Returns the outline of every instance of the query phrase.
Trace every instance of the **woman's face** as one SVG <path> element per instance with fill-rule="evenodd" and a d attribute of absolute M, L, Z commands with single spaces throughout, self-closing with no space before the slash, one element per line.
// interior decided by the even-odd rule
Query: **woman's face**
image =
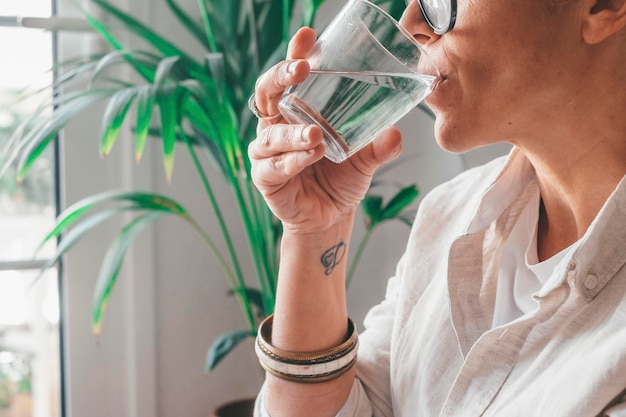
<path fill-rule="evenodd" d="M 520 140 L 532 140 L 545 132 L 549 120 L 554 120 L 561 107 L 575 91 L 580 74 L 576 72 L 576 61 L 583 58 L 579 50 L 580 27 L 576 18 L 577 10 L 570 0 L 559 0 L 570 5 L 550 12 L 546 3 L 554 0 L 458 0 L 457 25 L 449 32 L 440 36 L 434 34 L 423 20 L 417 0 L 413 0 L 400 21 L 423 46 L 440 71 L 444 80 L 426 100 L 437 116 L 436 137 L 441 147 L 453 152 L 462 152 L 479 146 L 502 141 L 516 143 Z"/>

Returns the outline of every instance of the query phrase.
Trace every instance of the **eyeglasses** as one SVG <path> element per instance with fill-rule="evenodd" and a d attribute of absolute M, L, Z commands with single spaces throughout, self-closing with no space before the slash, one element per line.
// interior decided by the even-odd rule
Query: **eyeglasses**
<path fill-rule="evenodd" d="M 423 16 L 426 21 L 436 34 L 441 35 L 451 30 L 454 26 L 456 20 L 457 6 L 457 0 L 417 0 Z M 407 7 L 413 0 L 406 0 Z"/>

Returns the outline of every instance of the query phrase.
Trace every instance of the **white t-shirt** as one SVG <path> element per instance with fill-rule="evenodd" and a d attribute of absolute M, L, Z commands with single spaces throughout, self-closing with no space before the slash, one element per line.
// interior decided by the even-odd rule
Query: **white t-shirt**
<path fill-rule="evenodd" d="M 492 327 L 496 327 L 507 324 L 537 309 L 539 305 L 532 295 L 542 292 L 546 292 L 559 285 L 563 274 L 554 274 L 557 269 L 565 268 L 567 262 L 576 246 L 577 242 L 544 261 L 538 263 L 537 240 L 537 229 L 539 216 L 540 194 L 538 188 L 522 212 L 513 228 L 509 237 L 504 246 L 500 265 Z"/>

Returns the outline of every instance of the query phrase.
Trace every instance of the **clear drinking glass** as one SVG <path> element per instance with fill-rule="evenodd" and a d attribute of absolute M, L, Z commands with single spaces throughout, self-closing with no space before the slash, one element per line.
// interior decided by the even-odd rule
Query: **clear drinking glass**
<path fill-rule="evenodd" d="M 291 123 L 317 124 L 322 128 L 327 149 L 325 156 L 333 162 L 340 163 L 373 140 L 386 127 L 391 126 L 423 100 L 435 87 L 439 79 L 439 72 L 409 32 L 384 10 L 366 0 L 350 0 L 321 35 L 307 58 L 311 67 L 311 75 L 302 83 L 288 88 L 279 103 L 280 110 L 285 119 Z"/>

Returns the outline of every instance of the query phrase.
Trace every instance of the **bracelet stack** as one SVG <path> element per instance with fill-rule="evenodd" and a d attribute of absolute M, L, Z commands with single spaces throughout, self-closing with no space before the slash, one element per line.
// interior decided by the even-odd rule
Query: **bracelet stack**
<path fill-rule="evenodd" d="M 329 381 L 342 375 L 355 365 L 357 357 L 358 338 L 355 323 L 348 318 L 348 339 L 340 345 L 327 350 L 312 352 L 292 352 L 279 349 L 271 345 L 271 334 L 273 319 L 273 315 L 269 315 L 260 325 L 255 345 L 255 350 L 261 365 L 266 371 L 277 377 L 294 382 L 307 383 L 315 383 Z"/>

